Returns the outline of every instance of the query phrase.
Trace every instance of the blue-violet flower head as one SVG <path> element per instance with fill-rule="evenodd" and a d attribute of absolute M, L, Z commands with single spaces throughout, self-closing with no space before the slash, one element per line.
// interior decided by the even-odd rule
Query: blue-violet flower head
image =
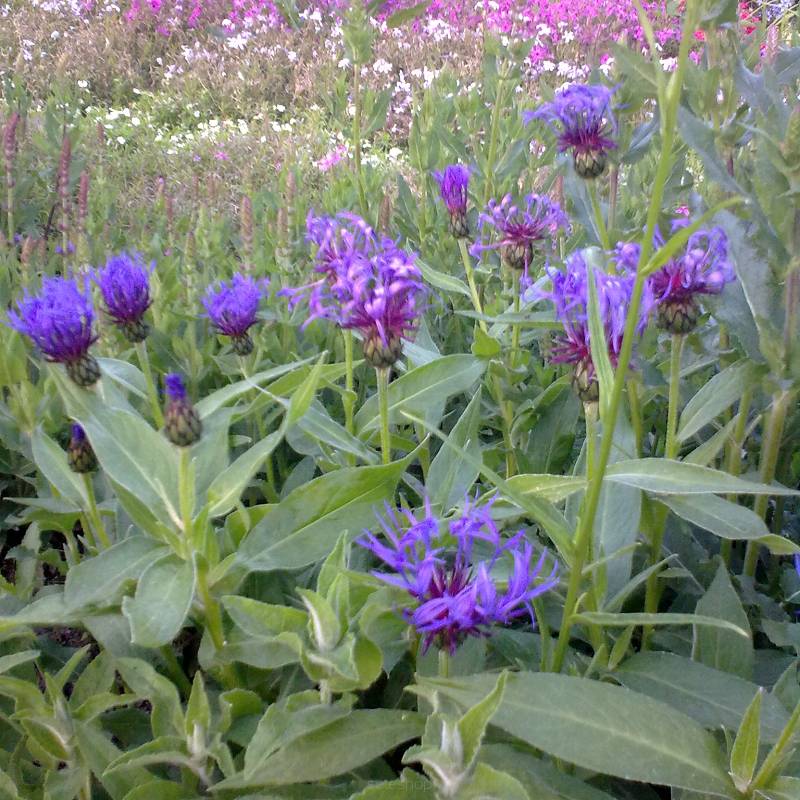
<path fill-rule="evenodd" d="M 141 254 L 123 252 L 109 258 L 103 268 L 95 271 L 94 279 L 100 289 L 107 313 L 129 341 L 134 343 L 143 341 L 149 333 L 149 327 L 143 318 L 151 303 L 149 278 L 155 264 L 145 265 Z"/>
<path fill-rule="evenodd" d="M 258 280 L 237 272 L 230 282 L 221 281 L 208 287 L 202 301 L 212 325 L 222 334 L 231 337 L 234 350 L 238 355 L 246 355 L 253 351 L 253 343 L 247 331 L 255 324 L 259 304 L 269 284 L 268 278 Z"/>
<path fill-rule="evenodd" d="M 466 238 L 469 234 L 469 225 L 467 217 L 468 193 L 470 174 L 470 168 L 460 164 L 453 164 L 445 167 L 443 171 L 434 171 L 433 175 L 439 185 L 441 197 L 448 211 L 450 218 L 450 230 L 455 238 Z"/>
<path fill-rule="evenodd" d="M 406 591 L 410 598 L 402 610 L 403 616 L 422 636 L 424 651 L 433 643 L 452 654 L 468 636 L 487 636 L 495 625 L 507 625 L 525 614 L 535 626 L 532 600 L 557 585 L 556 564 L 548 574 L 542 574 L 548 556 L 545 549 L 535 561 L 533 547 L 522 531 L 504 540 L 491 516 L 489 505 L 480 507 L 468 501 L 461 515 L 448 523 L 435 517 L 427 498 L 420 517 L 407 511 L 402 515 L 387 507 L 387 513 L 380 521 L 382 535 L 368 530 L 358 543 L 373 553 L 389 571 L 374 571 L 374 575 L 381 580 Z M 504 564 L 509 571 L 507 579 L 503 581 L 498 574 Z"/>

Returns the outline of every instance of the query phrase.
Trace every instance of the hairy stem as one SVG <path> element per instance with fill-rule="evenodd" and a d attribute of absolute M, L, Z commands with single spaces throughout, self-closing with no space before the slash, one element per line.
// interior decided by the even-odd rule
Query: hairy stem
<path fill-rule="evenodd" d="M 380 415 L 380 434 L 382 458 L 383 465 L 391 463 L 391 441 L 389 427 L 389 413 L 388 394 L 389 388 L 390 368 L 376 368 Z"/>

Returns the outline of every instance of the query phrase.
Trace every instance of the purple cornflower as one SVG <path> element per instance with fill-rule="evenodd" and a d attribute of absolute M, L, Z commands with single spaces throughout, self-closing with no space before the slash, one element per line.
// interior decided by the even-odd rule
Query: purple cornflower
<path fill-rule="evenodd" d="M 129 342 L 136 343 L 144 341 L 149 333 L 149 326 L 144 320 L 144 315 L 151 304 L 149 281 L 149 275 L 155 264 L 146 266 L 140 254 L 123 252 L 109 258 L 103 268 L 94 272 L 94 279 L 100 289 L 107 313 Z"/>
<path fill-rule="evenodd" d="M 180 447 L 186 447 L 195 443 L 200 439 L 202 432 L 202 424 L 199 416 L 188 396 L 182 376 L 176 372 L 165 375 L 164 382 L 167 399 L 164 415 L 164 432 L 169 441 Z"/>
<path fill-rule="evenodd" d="M 17 304 L 17 311 L 8 313 L 9 322 L 11 326 L 31 339 L 48 361 L 65 364 L 68 375 L 81 387 L 92 386 L 100 377 L 99 364 L 89 353 L 89 349 L 97 337 L 93 334 L 94 312 L 91 295 L 87 284 L 82 291 L 73 278 L 44 278 L 39 295 L 32 295 L 26 290 L 23 297 Z"/>
<path fill-rule="evenodd" d="M 310 313 L 303 326 L 318 318 L 331 319 L 343 329 L 357 329 L 361 333 L 365 358 L 376 368 L 388 367 L 396 362 L 402 351 L 402 338 L 413 334 L 421 310 L 421 297 L 425 291 L 420 270 L 415 263 L 416 256 L 399 248 L 397 243 L 387 237 L 379 238 L 361 218 L 351 214 L 341 214 L 334 218 L 313 218 L 308 226 L 310 240 L 318 245 L 315 270 L 323 274 L 321 279 L 306 286 L 281 292 L 290 297 L 290 306 L 307 296 Z"/>
<path fill-rule="evenodd" d="M 410 602 L 402 611 L 404 618 L 423 636 L 423 652 L 433 643 L 452 654 L 467 636 L 487 636 L 494 625 L 506 625 L 527 614 L 535 626 L 535 618 L 531 601 L 557 584 L 555 563 L 551 572 L 538 582 L 547 557 L 547 550 L 534 562 L 534 550 L 521 531 L 509 539 L 503 539 L 489 512 L 489 505 L 481 507 L 467 502 L 462 515 L 446 524 L 434 516 L 426 498 L 423 516 L 418 518 L 408 510 L 402 516 L 387 506 L 386 517 L 379 518 L 383 537 L 368 530 L 358 543 L 373 553 L 391 572 L 375 571 L 374 575 L 389 584 L 405 590 L 410 596 Z M 504 561 L 511 568 L 506 581 L 500 581 L 492 572 Z"/>
<path fill-rule="evenodd" d="M 499 204 L 496 200 L 490 200 L 485 212 L 481 213 L 478 226 L 483 230 L 485 225 L 495 229 L 498 235 L 498 241 L 486 244 L 477 241 L 470 250 L 471 254 L 476 256 L 487 250 L 499 249 L 502 257 L 508 265 L 514 269 L 524 272 L 526 276 L 533 259 L 534 247 L 549 244 L 552 248 L 552 241 L 560 230 L 568 231 L 570 226 L 568 217 L 557 203 L 542 195 L 530 194 L 525 197 L 524 206 L 516 204 L 511 195 L 507 194 Z"/>
<path fill-rule="evenodd" d="M 563 331 L 554 338 L 548 359 L 554 364 L 571 364 L 573 368 L 573 385 L 584 403 L 598 400 L 598 387 L 592 355 L 588 318 L 589 300 L 589 268 L 582 252 L 578 250 L 567 259 L 565 272 L 551 267 L 546 270 L 552 287 L 549 293 L 538 289 L 537 296 L 554 302 L 556 317 L 563 327 Z M 635 276 L 636 259 L 632 259 L 629 247 L 619 244 L 616 253 L 623 252 L 627 259 L 617 256 L 616 264 L 617 272 L 610 274 L 594 269 L 599 311 L 605 332 L 605 346 L 613 366 L 617 367 Z M 653 303 L 651 293 L 646 288 L 636 329 L 640 334 L 646 326 Z"/>
<path fill-rule="evenodd" d="M 617 147 L 613 137 L 618 129 L 611 105 L 611 101 L 614 90 L 602 85 L 585 85 L 573 84 L 558 92 L 552 101 L 544 104 L 535 111 L 524 112 L 523 117 L 526 124 L 535 119 L 543 119 L 557 136 L 559 151 L 572 151 L 575 171 L 583 178 L 590 179 L 599 177 L 606 168 L 608 151 Z"/>
<path fill-rule="evenodd" d="M 237 273 L 229 283 L 222 281 L 208 287 L 202 301 L 208 317 L 213 325 L 221 334 L 231 337 L 234 352 L 242 356 L 250 354 L 253 349 L 253 342 L 248 333 L 249 328 L 255 324 L 259 303 L 270 282 L 265 278 L 257 281 L 251 277 Z"/>
<path fill-rule="evenodd" d="M 470 174 L 469 168 L 460 164 L 447 165 L 442 172 L 434 171 L 433 175 L 439 185 L 441 197 L 448 211 L 450 218 L 450 231 L 455 238 L 466 238 L 469 234 L 469 225 L 467 217 L 468 189 Z"/>
<path fill-rule="evenodd" d="M 726 284 L 735 279 L 735 272 L 729 257 L 726 234 L 721 227 L 697 230 L 689 239 L 683 253 L 670 261 L 647 280 L 654 297 L 657 308 L 658 327 L 675 334 L 687 334 L 695 328 L 700 315 L 699 295 L 719 294 Z M 690 224 L 684 218 L 673 222 L 672 231 Z M 663 244 L 661 237 L 657 236 L 657 247 Z"/>

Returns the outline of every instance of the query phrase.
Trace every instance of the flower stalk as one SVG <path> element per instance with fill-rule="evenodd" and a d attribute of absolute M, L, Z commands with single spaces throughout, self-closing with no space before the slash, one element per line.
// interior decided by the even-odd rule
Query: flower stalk
<path fill-rule="evenodd" d="M 141 341 L 134 344 L 141 369 L 144 376 L 149 403 L 150 403 L 152 418 L 157 429 L 161 429 L 164 424 L 164 419 L 152 371 L 146 341 Z"/>
<path fill-rule="evenodd" d="M 357 59 L 353 66 L 353 93 L 354 111 L 352 131 L 354 150 L 354 162 L 357 188 L 361 212 L 366 218 L 368 215 L 368 208 L 363 179 L 361 129 L 362 131 L 362 104 L 360 78 L 360 64 Z"/>
<path fill-rule="evenodd" d="M 379 404 L 380 424 L 380 435 L 382 458 L 382 463 L 386 465 L 391 462 L 391 440 L 389 426 L 389 407 L 388 398 L 390 375 L 390 368 L 386 367 L 376 369 Z"/>

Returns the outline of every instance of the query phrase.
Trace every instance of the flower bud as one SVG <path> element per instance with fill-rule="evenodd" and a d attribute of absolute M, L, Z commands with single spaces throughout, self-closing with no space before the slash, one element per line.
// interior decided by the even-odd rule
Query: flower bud
<path fill-rule="evenodd" d="M 96 359 L 88 353 L 75 360 L 66 362 L 65 366 L 67 374 L 77 385 L 83 388 L 87 388 L 95 384 L 101 378 L 101 373 L 99 365 Z"/>
<path fill-rule="evenodd" d="M 178 374 L 173 373 L 165 376 L 165 386 L 168 399 L 165 410 L 165 434 L 169 441 L 178 447 L 188 447 L 200 440 L 202 432 L 202 423 L 198 414 L 188 397 L 182 377 Z"/>
<path fill-rule="evenodd" d="M 595 179 L 601 176 L 607 167 L 608 160 L 607 153 L 601 149 L 593 149 L 591 150 L 578 150 L 574 152 L 573 160 L 575 171 L 581 178 L 589 180 Z"/>
<path fill-rule="evenodd" d="M 687 334 L 695 330 L 700 314 L 700 307 L 695 297 L 689 296 L 680 300 L 664 302 L 658 306 L 657 319 L 657 327 L 672 334 Z"/>
<path fill-rule="evenodd" d="M 69 468 L 74 472 L 80 474 L 84 474 L 92 472 L 97 468 L 97 460 L 94 452 L 86 436 L 84 429 L 79 424 L 73 423 L 71 430 L 71 435 L 67 451 Z"/>
<path fill-rule="evenodd" d="M 364 356 L 368 363 L 377 369 L 392 367 L 399 359 L 402 354 L 402 342 L 400 338 L 396 336 L 388 338 L 388 342 L 384 342 L 380 336 L 376 334 L 364 340 L 363 349 Z"/>

